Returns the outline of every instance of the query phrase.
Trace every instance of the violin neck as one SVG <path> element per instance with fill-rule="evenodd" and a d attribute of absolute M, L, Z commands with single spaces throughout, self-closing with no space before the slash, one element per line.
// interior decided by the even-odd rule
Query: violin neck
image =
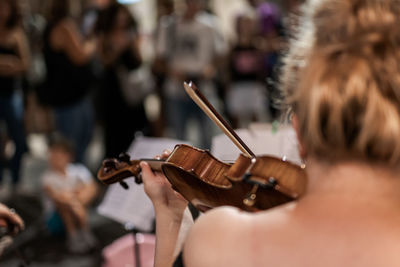
<path fill-rule="evenodd" d="M 139 176 L 141 170 L 139 165 L 142 160 L 148 163 L 150 167 L 153 171 L 162 171 L 162 165 L 166 160 L 154 159 L 128 160 L 122 161 L 115 159 L 107 159 L 103 161 L 102 166 L 98 171 L 97 176 L 99 180 L 106 184 L 111 184 L 121 182 L 125 179 L 131 177 L 135 177 L 135 182 L 139 184 L 141 183 L 141 179 Z"/>
<path fill-rule="evenodd" d="M 166 161 L 162 159 L 142 159 L 139 161 L 143 161 L 148 163 L 150 167 L 153 171 L 160 171 L 161 173 L 162 169 L 162 164 Z"/>

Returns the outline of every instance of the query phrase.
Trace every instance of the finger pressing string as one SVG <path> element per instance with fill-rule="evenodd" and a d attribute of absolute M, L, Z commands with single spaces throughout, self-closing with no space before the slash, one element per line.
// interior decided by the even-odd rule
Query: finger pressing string
<path fill-rule="evenodd" d="M 142 181 L 145 187 L 145 192 L 146 190 L 146 186 L 148 186 L 148 181 L 149 183 L 148 177 L 152 176 L 153 174 L 153 173 L 148 163 L 143 161 L 141 162 L 140 163 L 142 177 Z"/>
<path fill-rule="evenodd" d="M 151 173 L 152 172 L 148 163 L 143 161 L 139 163 L 141 164 L 140 165 L 142 172 L 142 174 L 147 175 Z"/>

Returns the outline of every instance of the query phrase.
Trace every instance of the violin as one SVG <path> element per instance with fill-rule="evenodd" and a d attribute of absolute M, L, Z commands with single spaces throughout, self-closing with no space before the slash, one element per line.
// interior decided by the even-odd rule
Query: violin
<path fill-rule="evenodd" d="M 246 145 L 227 123 L 215 110 L 193 83 L 183 85 L 187 93 L 202 109 L 227 135 L 242 152 L 234 163 L 225 163 L 215 158 L 209 151 L 182 144 L 177 145 L 166 160 L 144 159 L 132 161 L 128 155 L 122 154 L 117 158 L 104 160 L 97 174 L 98 179 L 105 184 L 120 182 L 123 187 L 127 188 L 127 184 L 123 180 L 129 177 L 135 177 L 135 183 L 141 183 L 141 170 L 139 165 L 140 161 L 146 161 L 154 171 L 162 171 L 174 189 L 199 210 L 204 212 L 215 207 L 226 205 L 233 206 L 246 211 L 256 211 L 268 209 L 294 200 L 304 193 L 306 182 L 305 166 L 299 166 L 285 160 L 270 156 L 256 156 Z"/>

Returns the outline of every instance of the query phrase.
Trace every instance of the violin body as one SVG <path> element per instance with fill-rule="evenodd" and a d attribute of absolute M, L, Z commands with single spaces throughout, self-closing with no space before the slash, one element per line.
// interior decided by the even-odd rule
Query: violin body
<path fill-rule="evenodd" d="M 225 205 L 233 206 L 248 211 L 264 210 L 294 200 L 304 192 L 306 181 L 304 169 L 291 163 L 267 156 L 252 158 L 242 155 L 232 164 L 223 163 L 214 157 L 207 151 L 199 149 L 186 145 L 177 145 L 166 161 L 148 161 L 153 170 L 162 170 L 174 189 L 201 211 L 205 211 L 212 208 Z M 122 161 L 117 159 L 105 160 L 98 174 L 99 180 L 107 184 L 119 182 L 128 177 L 135 176 L 136 182 L 140 183 L 140 171 L 139 160 L 128 161 L 125 157 Z"/>

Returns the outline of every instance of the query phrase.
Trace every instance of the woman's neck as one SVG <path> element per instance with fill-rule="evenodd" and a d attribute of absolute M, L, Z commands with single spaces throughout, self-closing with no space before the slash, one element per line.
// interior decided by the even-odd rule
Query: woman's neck
<path fill-rule="evenodd" d="M 361 198 L 374 198 L 378 197 L 383 200 L 389 198 L 400 202 L 400 174 L 399 170 L 388 166 L 359 161 L 350 161 L 334 163 L 328 163 L 313 158 L 308 160 L 307 174 L 308 178 L 307 192 L 306 196 L 327 196 L 331 195 L 336 197 L 345 196 Z"/>

